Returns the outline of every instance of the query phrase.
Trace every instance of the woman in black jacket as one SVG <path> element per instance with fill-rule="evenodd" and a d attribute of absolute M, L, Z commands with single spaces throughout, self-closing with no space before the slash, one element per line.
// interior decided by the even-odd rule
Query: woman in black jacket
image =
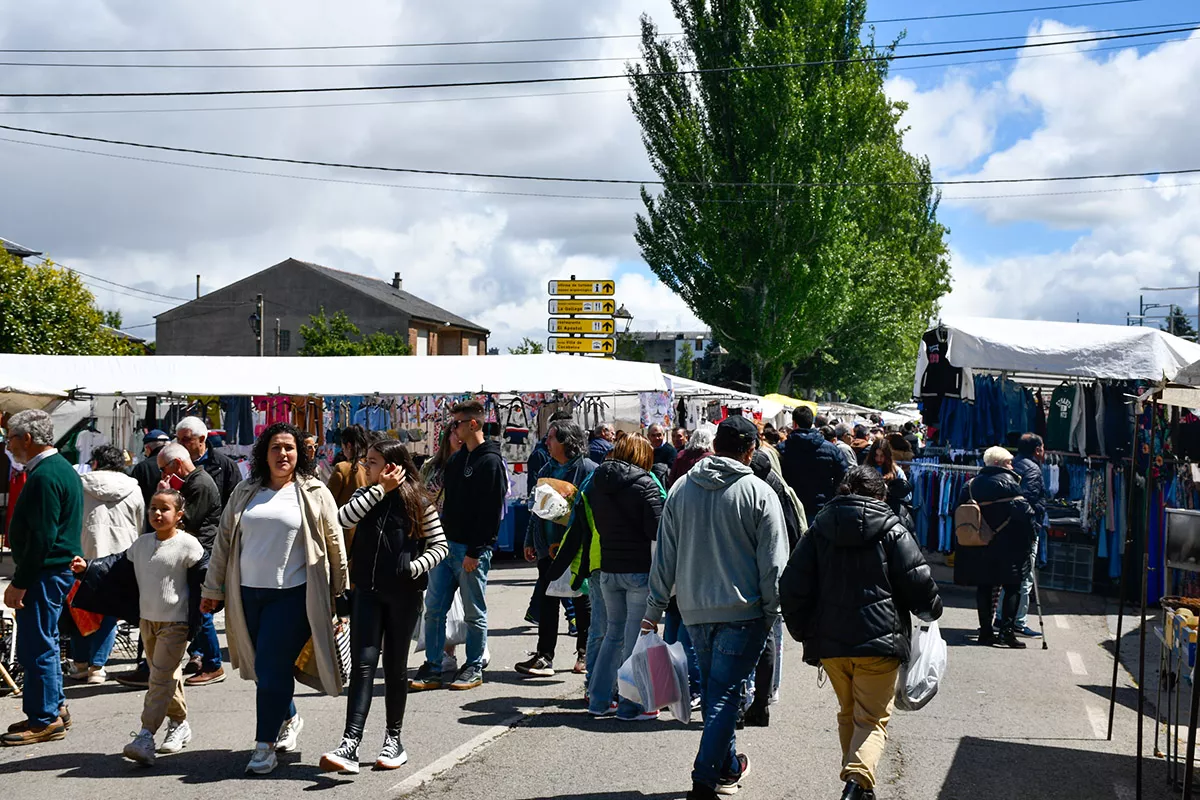
<path fill-rule="evenodd" d="M 638 636 L 647 598 L 652 545 L 655 540 L 665 492 L 660 482 L 647 471 L 653 463 L 653 450 L 648 439 L 636 433 L 618 442 L 609 457 L 592 475 L 585 491 L 586 508 L 577 508 L 576 515 L 589 513 L 599 539 L 600 563 L 590 567 L 602 569 L 599 581 L 592 580 L 591 593 L 602 592 L 606 621 L 604 636 L 589 679 L 589 713 L 597 717 L 613 714 L 624 720 L 654 719 L 658 714 L 658 709 L 645 709 L 623 697 L 618 705 L 614 700 L 618 666 L 627 659 Z"/>
<path fill-rule="evenodd" d="M 371 703 L 382 644 L 384 652 L 386 729 L 384 745 L 375 764 L 380 769 L 396 769 L 408 761 L 400 736 L 408 694 L 408 656 L 414 630 L 421 611 L 428 572 L 446 556 L 448 547 L 435 504 L 424 489 L 417 469 L 407 449 L 396 439 L 372 443 L 364 461 L 370 485 L 358 489 L 337 514 L 342 528 L 358 527 L 349 553 L 351 582 L 355 589 L 351 603 L 351 666 L 346 725 L 340 746 L 320 758 L 321 769 L 353 774 L 359 771 L 358 750 Z"/>
<path fill-rule="evenodd" d="M 1001 624 L 1000 643 L 1015 650 L 1027 647 L 1015 634 L 1015 623 L 1020 597 L 1020 584 L 1028 566 L 1035 533 L 1034 513 L 1027 499 L 1022 495 L 1020 478 L 1012 469 L 1013 454 L 1001 447 L 993 447 L 984 452 L 985 468 L 963 488 L 958 499 L 959 506 L 972 499 L 981 505 L 983 519 L 995 535 L 988 545 L 973 547 L 955 545 L 954 579 L 956 584 L 977 587 L 977 608 L 979 623 L 979 644 L 989 646 L 997 642 L 991 626 L 994 587 L 1004 587 L 1004 597 L 999 616 Z"/>
<path fill-rule="evenodd" d="M 780 581 L 781 608 L 790 634 L 804 644 L 804 661 L 824 668 L 841 704 L 838 719 L 843 758 L 841 777 L 846 783 L 843 800 L 873 800 L 876 770 L 886 739 L 886 728 L 892 711 L 899 669 L 910 658 L 911 613 L 929 621 L 941 617 L 942 605 L 938 590 L 915 539 L 884 501 L 888 491 L 884 479 L 872 466 L 850 468 L 837 496 L 823 507 L 794 551 Z"/>

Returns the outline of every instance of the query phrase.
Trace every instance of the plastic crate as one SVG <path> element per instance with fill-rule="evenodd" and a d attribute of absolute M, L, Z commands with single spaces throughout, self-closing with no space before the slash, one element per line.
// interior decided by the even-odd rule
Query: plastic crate
<path fill-rule="evenodd" d="M 1092 592 L 1095 548 L 1090 545 L 1076 544 L 1054 541 L 1048 541 L 1047 546 L 1047 566 L 1039 571 L 1039 587 L 1047 589 L 1083 593 Z"/>

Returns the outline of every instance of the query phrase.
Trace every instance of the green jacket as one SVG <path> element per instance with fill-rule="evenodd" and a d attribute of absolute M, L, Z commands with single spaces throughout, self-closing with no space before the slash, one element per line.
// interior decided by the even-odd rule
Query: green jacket
<path fill-rule="evenodd" d="M 12 582 L 17 589 L 28 589 L 36 582 L 40 571 L 57 568 L 66 569 L 76 555 L 82 555 L 81 536 L 83 521 L 83 491 L 80 477 L 64 457 L 56 453 L 45 458 L 30 470 L 14 509 L 10 527 L 10 541 L 16 567 Z"/>

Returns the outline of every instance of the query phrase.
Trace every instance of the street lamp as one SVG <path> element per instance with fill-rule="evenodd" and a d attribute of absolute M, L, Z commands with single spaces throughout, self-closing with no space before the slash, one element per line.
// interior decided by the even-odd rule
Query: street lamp
<path fill-rule="evenodd" d="M 633 316 L 626 308 L 623 303 L 613 314 L 613 318 L 616 320 L 624 320 L 625 324 L 623 333 L 627 334 L 631 326 L 633 320 Z"/>

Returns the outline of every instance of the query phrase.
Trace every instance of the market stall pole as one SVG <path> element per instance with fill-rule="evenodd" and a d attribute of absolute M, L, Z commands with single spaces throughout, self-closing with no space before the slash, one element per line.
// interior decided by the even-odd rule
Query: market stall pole
<path fill-rule="evenodd" d="M 1111 684 L 1107 736 L 1108 741 L 1112 740 L 1115 715 L 1116 694 L 1119 671 L 1125 600 L 1127 587 L 1128 557 L 1132 549 L 1132 509 L 1135 481 L 1130 480 L 1128 490 L 1128 495 L 1124 510 L 1126 525 L 1126 535 L 1121 555 L 1121 572 L 1118 591 L 1118 610 L 1116 636 L 1114 647 L 1114 659 Z M 1137 452 L 1138 408 L 1135 404 L 1132 426 L 1133 453 Z"/>

